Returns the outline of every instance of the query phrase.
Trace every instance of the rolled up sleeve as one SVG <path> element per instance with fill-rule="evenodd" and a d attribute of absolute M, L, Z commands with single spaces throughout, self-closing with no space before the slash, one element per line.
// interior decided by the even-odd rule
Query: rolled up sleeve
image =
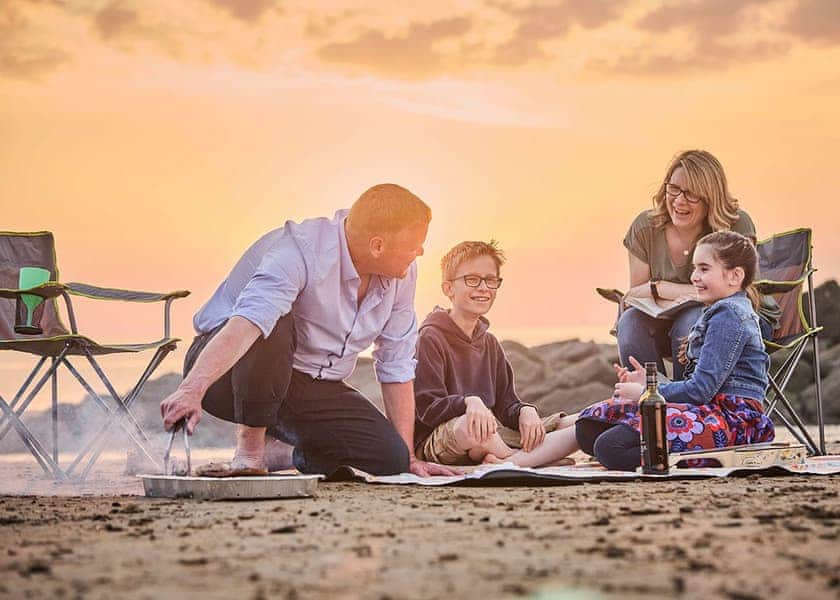
<path fill-rule="evenodd" d="M 380 383 L 401 383 L 413 380 L 415 376 L 416 362 L 414 357 L 417 338 L 417 322 L 414 305 L 417 271 L 416 263 L 412 263 L 409 272 L 403 280 L 396 281 L 397 289 L 391 314 L 379 335 L 374 342 L 373 358 L 376 377 Z"/>
<path fill-rule="evenodd" d="M 294 302 L 306 283 L 306 268 L 302 254 L 291 237 L 286 237 L 265 255 L 250 280 L 238 296 L 231 315 L 243 317 L 254 324 L 261 330 L 263 337 L 268 337 L 274 328 L 278 319 L 289 313 Z"/>

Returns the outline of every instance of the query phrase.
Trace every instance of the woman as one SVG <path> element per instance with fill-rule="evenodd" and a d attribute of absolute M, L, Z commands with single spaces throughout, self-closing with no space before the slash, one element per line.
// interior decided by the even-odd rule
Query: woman
<path fill-rule="evenodd" d="M 677 155 L 670 164 L 663 182 L 653 198 L 654 208 L 643 212 L 633 221 L 623 242 L 629 253 L 630 288 L 625 297 L 655 298 L 668 301 L 696 299 L 696 293 L 690 282 L 693 252 L 697 241 L 712 231 L 731 230 L 742 234 L 756 242 L 755 226 L 748 214 L 739 208 L 738 201 L 731 196 L 722 166 L 711 153 L 700 150 L 689 150 Z M 658 362 L 660 372 L 664 372 L 662 357 L 672 357 L 674 381 L 683 379 L 683 366 L 678 358 L 680 343 L 702 311 L 701 305 L 684 308 L 673 320 L 656 319 L 632 307 L 625 310 L 617 323 L 617 336 L 621 361 L 625 368 L 631 355 L 641 362 Z"/>

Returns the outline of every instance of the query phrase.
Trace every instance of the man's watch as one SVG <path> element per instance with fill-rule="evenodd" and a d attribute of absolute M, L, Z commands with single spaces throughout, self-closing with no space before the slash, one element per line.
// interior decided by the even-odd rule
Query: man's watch
<path fill-rule="evenodd" d="M 655 301 L 659 301 L 660 297 L 657 286 L 660 280 L 657 279 L 652 279 L 649 284 L 652 297 Z"/>

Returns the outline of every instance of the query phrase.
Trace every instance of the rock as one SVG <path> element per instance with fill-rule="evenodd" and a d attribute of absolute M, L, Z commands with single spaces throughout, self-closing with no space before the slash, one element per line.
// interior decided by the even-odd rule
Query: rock
<path fill-rule="evenodd" d="M 591 382 L 575 388 L 557 388 L 548 392 L 540 397 L 526 400 L 536 405 L 540 414 L 545 415 L 561 411 L 571 414 L 595 402 L 611 397 L 613 392 L 613 386 L 597 382 Z"/>
<path fill-rule="evenodd" d="M 546 364 L 552 367 L 578 362 L 590 356 L 597 355 L 600 351 L 598 344 L 591 342 L 582 342 L 577 339 L 573 339 L 534 347 L 531 352 L 536 355 Z"/>

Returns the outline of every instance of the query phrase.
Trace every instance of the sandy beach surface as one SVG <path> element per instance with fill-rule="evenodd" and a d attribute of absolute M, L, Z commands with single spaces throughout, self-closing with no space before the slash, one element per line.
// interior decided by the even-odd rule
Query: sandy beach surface
<path fill-rule="evenodd" d="M 107 455 L 86 484 L 57 485 L 41 477 L 33 459 L 22 456 L 0 459 L 0 595 L 4 598 L 493 598 L 518 597 L 570 599 L 655 597 L 755 599 L 764 598 L 840 598 L 840 477 L 757 476 L 711 480 L 588 484 L 553 487 L 422 488 L 322 482 L 314 499 L 214 502 L 144 498 L 139 480 L 124 474 L 124 459 Z M 829 451 L 840 454 L 840 430 L 829 430 Z"/>

